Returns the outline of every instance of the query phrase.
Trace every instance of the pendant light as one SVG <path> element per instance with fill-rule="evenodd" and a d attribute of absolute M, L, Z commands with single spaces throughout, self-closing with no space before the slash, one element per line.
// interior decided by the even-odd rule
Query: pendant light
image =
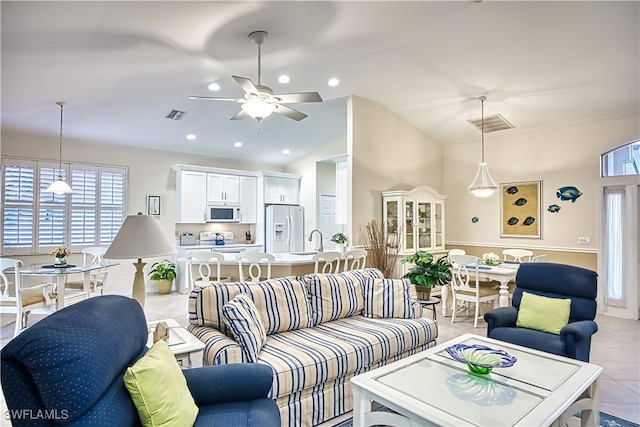
<path fill-rule="evenodd" d="M 59 146 L 59 172 L 57 178 L 44 192 L 47 193 L 53 193 L 57 195 L 71 194 L 73 191 L 71 187 L 63 180 L 62 175 L 62 162 L 63 122 L 63 108 L 65 104 L 64 102 L 57 102 L 56 104 L 60 106 L 60 123 Z"/>
<path fill-rule="evenodd" d="M 494 194 L 498 187 L 492 178 L 484 159 L 484 102 L 486 99 L 485 95 L 479 97 L 482 107 L 481 130 L 481 161 L 475 178 L 468 189 L 470 193 L 476 197 L 483 198 L 487 198 Z"/>

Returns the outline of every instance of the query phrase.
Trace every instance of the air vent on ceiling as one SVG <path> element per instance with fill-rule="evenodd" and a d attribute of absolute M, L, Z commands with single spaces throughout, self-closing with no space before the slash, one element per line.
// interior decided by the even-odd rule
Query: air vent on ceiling
<path fill-rule="evenodd" d="M 176 109 L 172 110 L 171 110 L 166 117 L 166 118 L 177 121 L 183 119 L 187 113 L 186 111 L 174 110 Z"/>
<path fill-rule="evenodd" d="M 484 117 L 484 133 L 486 133 L 515 128 L 510 123 L 499 114 L 495 114 L 493 115 Z M 468 122 L 475 126 L 480 130 L 482 130 L 482 118 L 468 120 Z"/>

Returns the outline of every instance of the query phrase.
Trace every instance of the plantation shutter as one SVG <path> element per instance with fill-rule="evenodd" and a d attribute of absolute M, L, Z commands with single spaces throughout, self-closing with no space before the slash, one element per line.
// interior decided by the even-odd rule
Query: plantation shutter
<path fill-rule="evenodd" d="M 59 169 L 59 165 L 45 162 L 39 162 L 39 196 L 37 226 L 38 224 L 36 252 L 47 252 L 55 247 L 67 245 L 66 232 L 67 214 L 66 197 L 68 196 L 44 192 L 59 175 L 68 183 L 67 164 L 62 164 L 63 169 Z"/>
<path fill-rule="evenodd" d="M 3 179 L 3 203 L 4 207 L 3 218 L 3 246 L 7 248 L 26 248 L 30 250 L 17 250 L 17 253 L 29 253 L 33 243 L 33 231 L 35 167 L 35 162 L 31 161 L 11 160 L 3 160 L 3 167 L 4 172 Z"/>
<path fill-rule="evenodd" d="M 97 209 L 97 187 L 98 167 L 86 165 L 73 165 L 72 174 L 72 187 L 74 191 L 71 197 L 71 218 L 70 222 L 71 228 L 71 247 L 86 245 L 94 246 L 96 241 Z"/>
<path fill-rule="evenodd" d="M 101 245 L 108 244 L 111 242 L 119 230 L 124 220 L 125 214 L 126 169 L 116 168 L 102 168 L 100 179 L 100 226 L 99 241 Z"/>

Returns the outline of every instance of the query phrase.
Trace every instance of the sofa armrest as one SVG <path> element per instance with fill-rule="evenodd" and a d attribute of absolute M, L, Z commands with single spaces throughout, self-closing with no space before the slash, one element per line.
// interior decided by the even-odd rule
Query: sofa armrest
<path fill-rule="evenodd" d="M 411 300 L 411 305 L 413 317 L 411 318 L 416 319 L 422 318 L 424 313 L 424 309 L 422 305 L 419 301 L 415 300 Z"/>
<path fill-rule="evenodd" d="M 226 402 L 250 401 L 255 399 L 267 397 L 272 386 L 273 372 L 269 366 L 255 363 L 236 364 L 209 366 L 184 370 L 183 373 L 195 402 L 198 406 Z"/>
<path fill-rule="evenodd" d="M 203 361 L 205 365 L 215 365 L 237 363 L 247 363 L 249 362 L 244 353 L 240 344 L 220 331 L 212 327 L 189 325 L 188 330 L 205 344 L 204 357 Z"/>
<path fill-rule="evenodd" d="M 518 312 L 516 308 L 512 306 L 513 307 L 502 307 L 494 309 L 484 314 L 484 318 L 487 323 L 487 336 L 490 336 L 491 331 L 495 328 L 500 327 L 515 327 Z"/>
<path fill-rule="evenodd" d="M 597 332 L 598 328 L 596 322 L 589 320 L 571 322 L 561 329 L 560 336 L 565 345 L 565 354 L 569 357 L 587 362 L 589 361 L 591 338 L 592 335 Z"/>

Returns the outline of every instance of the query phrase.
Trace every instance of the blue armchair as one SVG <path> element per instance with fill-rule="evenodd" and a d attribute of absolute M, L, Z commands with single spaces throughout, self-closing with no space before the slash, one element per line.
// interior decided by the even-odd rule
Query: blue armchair
<path fill-rule="evenodd" d="M 484 317 L 488 325 L 487 337 L 583 361 L 588 362 L 592 336 L 599 329 L 594 321 L 596 312 L 597 274 L 593 271 L 573 266 L 550 263 L 525 263 L 520 266 L 516 278 L 516 284 L 511 307 L 498 308 L 486 313 Z M 547 297 L 571 299 L 569 322 L 561 331 L 559 335 L 530 329 L 515 327 L 522 295 L 524 291 Z"/>
<path fill-rule="evenodd" d="M 112 295 L 95 297 L 65 308 L 41 320 L 9 342 L 1 351 L 1 382 L 13 426 L 73 425 L 96 426 L 139 426 L 140 422 L 137 412 L 123 381 L 124 371 L 145 353 L 148 334 L 144 313 L 136 301 L 125 297 Z M 237 364 L 203 367 L 182 371 L 199 411 L 195 426 L 280 426 L 280 416 L 277 404 L 267 396 L 272 384 L 272 371 L 269 366 L 257 364 Z"/>

